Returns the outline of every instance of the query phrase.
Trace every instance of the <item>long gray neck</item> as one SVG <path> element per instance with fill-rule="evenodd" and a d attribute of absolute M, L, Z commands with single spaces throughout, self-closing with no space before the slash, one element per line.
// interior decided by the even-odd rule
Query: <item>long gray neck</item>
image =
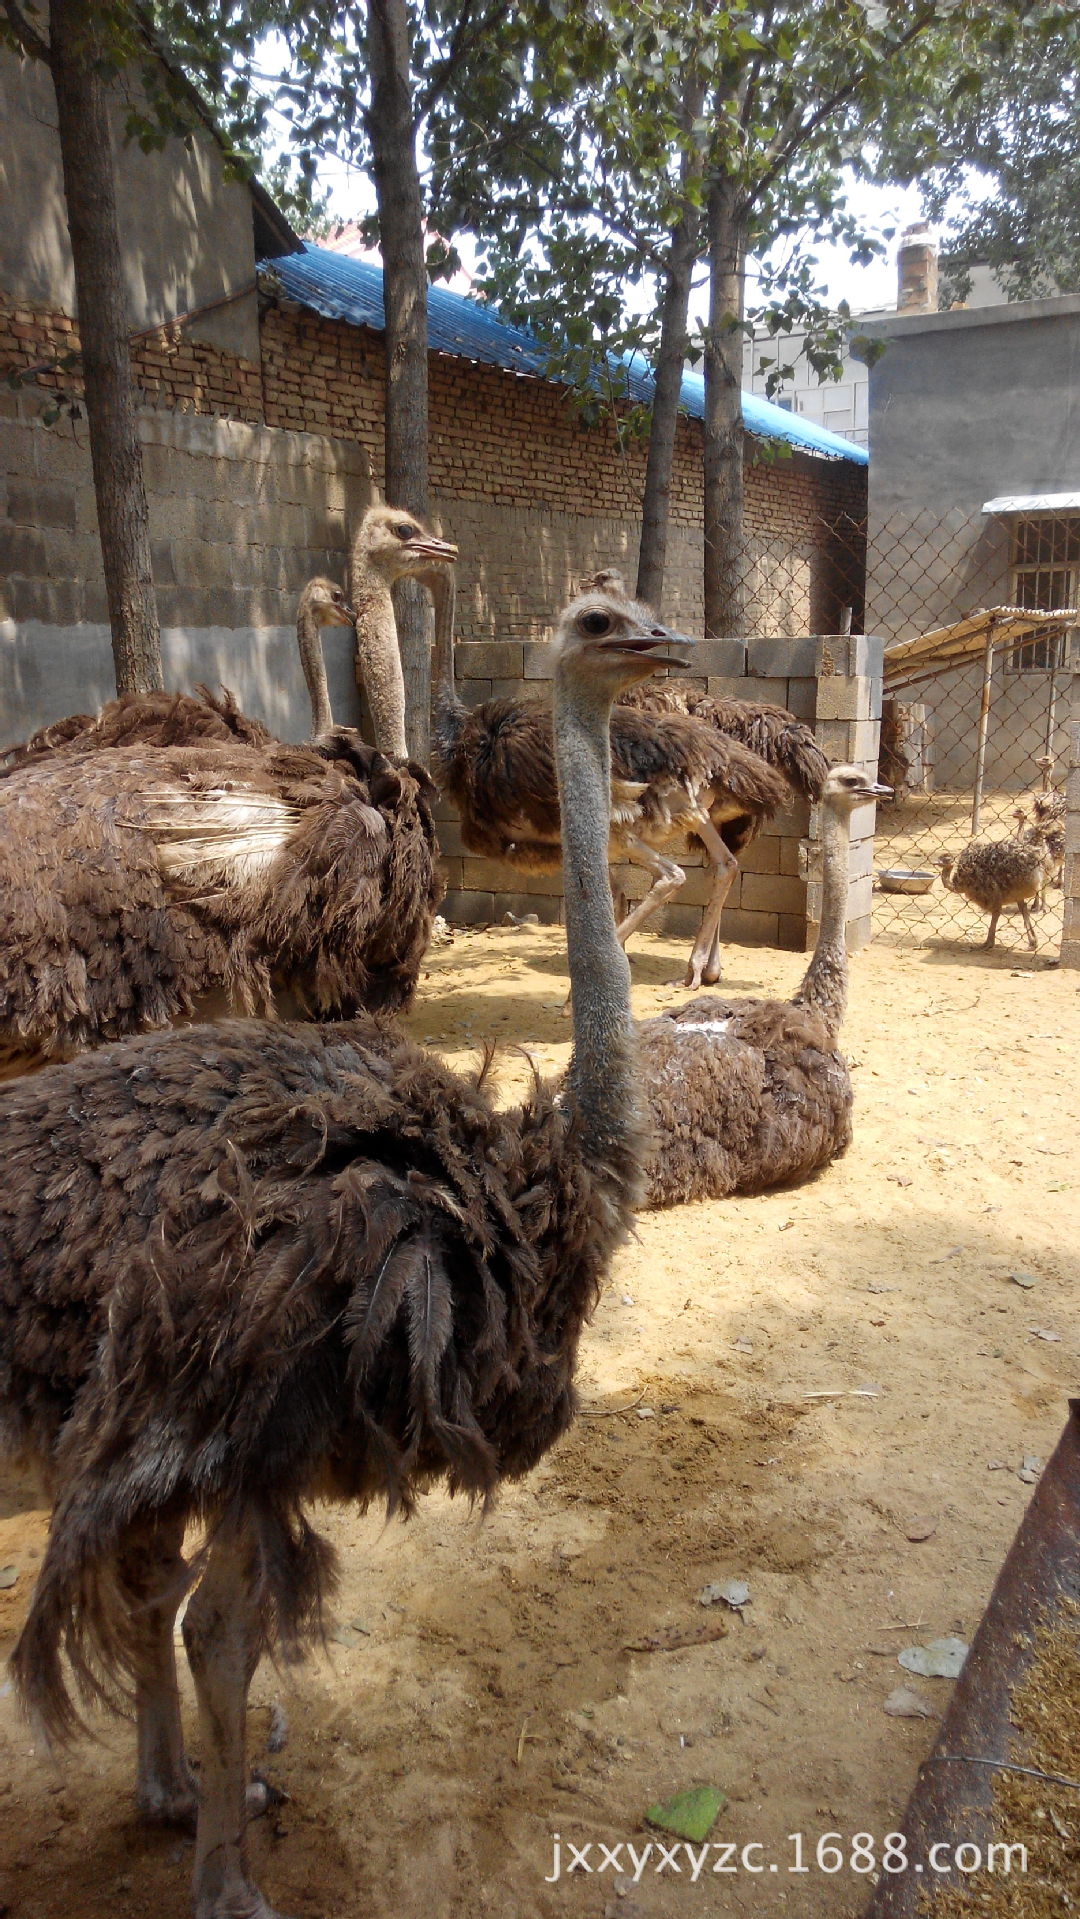
<path fill-rule="evenodd" d="M 375 744 L 385 755 L 407 758 L 405 723 L 405 690 L 394 609 L 390 589 L 384 580 L 354 556 L 350 592 L 356 612 L 357 654 L 358 673 L 369 707 Z"/>
<path fill-rule="evenodd" d="M 608 868 L 610 808 L 610 700 L 577 680 L 559 663 L 555 672 L 554 744 L 561 810 L 566 932 L 572 995 L 573 1051 L 563 1097 L 582 1116 L 584 1149 L 601 1181 L 608 1172 L 624 1199 L 627 1174 L 626 1158 L 640 1136 L 639 1093 L 630 1017 L 629 966 L 616 937 Z"/>
<path fill-rule="evenodd" d="M 321 628 L 311 607 L 305 604 L 298 611 L 297 626 L 298 647 L 311 707 L 311 737 L 317 737 L 331 730 L 334 724 L 329 696 Z"/>
<path fill-rule="evenodd" d="M 827 798 L 822 804 L 822 910 L 815 950 L 795 1001 L 810 1006 L 825 1020 L 831 1037 L 835 1042 L 844 1016 L 847 993 L 846 927 L 849 899 L 850 808 L 834 805 Z"/>
<path fill-rule="evenodd" d="M 451 748 L 466 710 L 455 692 L 454 632 L 456 611 L 456 583 L 453 568 L 449 566 L 436 566 L 428 577 L 428 584 L 434 606 L 435 628 L 432 664 L 432 736 L 438 750 L 445 752 Z"/>

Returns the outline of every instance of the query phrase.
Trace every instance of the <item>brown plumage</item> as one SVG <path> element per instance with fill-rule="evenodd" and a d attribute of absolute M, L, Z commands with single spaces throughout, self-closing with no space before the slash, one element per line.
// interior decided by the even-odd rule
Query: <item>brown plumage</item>
<path fill-rule="evenodd" d="M 655 681 L 627 691 L 617 704 L 656 715 L 682 713 L 708 723 L 724 736 L 736 740 L 782 773 L 794 793 L 812 805 L 819 800 L 831 764 L 820 748 L 809 725 L 778 704 L 710 694 L 675 681 Z M 615 568 L 605 568 L 582 582 L 582 591 L 593 587 L 627 597 L 623 577 Z"/>
<path fill-rule="evenodd" d="M 451 561 L 457 553 L 411 517 L 381 506 L 363 516 L 352 564 L 364 597 L 357 615 L 334 582 L 315 578 L 300 597 L 296 632 L 318 738 L 308 746 L 287 746 L 239 712 L 231 696 L 147 695 L 117 700 L 79 731 L 76 719 L 59 723 L 64 741 L 38 735 L 20 750 L 0 788 L 0 1079 L 95 1044 L 201 1013 L 279 1011 L 321 1018 L 347 1018 L 359 1010 L 404 1010 L 412 998 L 442 890 L 431 804 L 435 791 L 423 767 L 386 758 L 349 729 L 332 729 L 319 628 L 357 622 L 358 650 L 379 694 L 375 703 L 390 751 L 404 733 L 404 689 L 391 600 L 392 582 Z"/>
<path fill-rule="evenodd" d="M 195 1878 L 196 1919 L 273 1918 L 248 1878 L 244 1850 L 244 1725 L 248 1684 L 264 1645 L 291 1645 L 317 1627 L 333 1564 L 305 1509 L 321 1495 L 407 1508 L 433 1479 L 482 1499 L 533 1465 L 571 1420 L 578 1336 L 637 1199 L 643 1145 L 625 958 L 617 944 L 607 880 L 607 711 L 618 688 L 673 659 L 670 640 L 593 597 L 574 602 L 559 625 L 555 680 L 558 775 L 574 800 L 566 809 L 567 939 L 574 990 L 574 1056 L 557 1099 L 539 1087 L 520 1111 L 497 1111 L 480 1078 L 461 1078 L 375 1019 L 324 1028 L 227 1021 L 105 1046 L 0 1094 L 6 1174 L 0 1201 L 0 1404 L 6 1440 L 39 1461 L 56 1496 L 48 1541 L 12 1668 L 27 1709 L 61 1736 L 77 1723 L 79 1698 L 134 1702 L 139 1729 L 138 1804 L 151 1818 L 190 1818 L 195 1796 L 183 1751 L 173 1654 L 173 1619 L 184 1588 L 198 1581 L 182 1628 L 199 1700 L 202 1745 Z M 208 1543 L 191 1566 L 180 1557 L 186 1522 L 203 1525 Z"/>
<path fill-rule="evenodd" d="M 685 836 L 702 845 L 712 869 L 713 892 L 688 964 L 686 984 L 696 987 L 719 978 L 719 918 L 737 869 L 736 853 L 792 796 L 786 779 L 754 754 L 706 723 L 680 713 L 655 716 L 618 703 L 611 715 L 612 801 L 610 858 L 640 865 L 653 876 L 652 888 L 618 926 L 621 944 L 684 884 L 685 872 L 662 848 Z M 472 851 L 503 860 L 524 872 L 552 872 L 559 865 L 559 819 L 549 709 L 540 700 L 498 699 L 468 709 L 455 694 L 453 666 L 453 582 L 448 573 L 432 584 L 437 613 L 432 751 L 435 776 L 458 808 L 463 842 Z M 615 594 L 635 620 L 653 619 L 650 610 Z"/>
<path fill-rule="evenodd" d="M 836 1045 L 846 1003 L 849 822 L 852 808 L 890 792 L 852 765 L 831 768 L 821 800 L 823 832 L 822 912 L 814 957 L 792 1001 L 728 1000 L 710 994 L 638 1027 L 642 1081 L 653 1123 L 653 1145 L 647 1165 L 648 1206 L 663 1207 L 695 1199 L 757 1192 L 810 1175 L 846 1149 L 851 1137 L 852 1090 L 847 1064 Z"/>
<path fill-rule="evenodd" d="M 942 854 L 930 863 L 938 868 L 945 889 L 962 896 L 991 916 L 983 951 L 994 948 L 998 918 L 1004 906 L 1017 905 L 1022 915 L 1030 949 L 1037 950 L 1037 939 L 1031 919 L 1029 903 L 1038 898 L 1050 866 L 1043 831 L 1033 827 L 1030 841 L 1015 839 L 999 842 L 971 840 L 958 855 Z"/>
<path fill-rule="evenodd" d="M 1013 816 L 1017 823 L 1017 839 L 1026 844 L 1044 846 L 1047 855 L 1043 880 L 1036 902 L 1037 911 L 1045 907 L 1045 889 L 1047 884 L 1062 886 L 1065 851 L 1065 795 L 1047 792 L 1034 795 L 1031 802 L 1034 819 L 1030 821 L 1024 808 L 1016 809 Z"/>
<path fill-rule="evenodd" d="M 204 995 L 224 996 L 226 1010 L 273 1013 L 278 992 L 311 1017 L 346 1018 L 361 1008 L 394 1010 L 410 1004 L 441 891 L 431 806 L 434 790 L 421 767 L 394 764 L 345 729 L 312 746 L 225 744 L 150 749 L 130 747 L 45 758 L 0 781 L 0 1077 L 114 1038 L 191 1016 Z"/>

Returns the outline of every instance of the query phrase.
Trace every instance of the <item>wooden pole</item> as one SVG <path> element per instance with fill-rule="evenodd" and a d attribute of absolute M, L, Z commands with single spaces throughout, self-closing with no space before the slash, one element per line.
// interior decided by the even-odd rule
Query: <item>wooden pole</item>
<path fill-rule="evenodd" d="M 977 759 L 971 827 L 971 836 L 975 837 L 979 829 L 984 782 L 993 668 L 994 644 L 994 623 L 990 622 L 988 630 L 984 656 L 983 676 L 979 720 Z"/>

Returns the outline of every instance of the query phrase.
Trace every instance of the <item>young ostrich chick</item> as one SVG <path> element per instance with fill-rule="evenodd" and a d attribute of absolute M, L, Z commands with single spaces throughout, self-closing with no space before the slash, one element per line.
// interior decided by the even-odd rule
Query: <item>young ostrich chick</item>
<path fill-rule="evenodd" d="M 610 707 L 618 691 L 679 658 L 676 637 L 594 593 L 573 601 L 558 624 L 554 684 L 556 766 L 562 791 L 567 941 L 573 990 L 573 1055 L 565 1082 L 514 1112 L 498 1111 L 478 1078 L 460 1078 L 388 1026 L 367 1018 L 334 1028 L 232 1021 L 114 1043 L 16 1084 L 0 1097 L 6 1163 L 0 1212 L 0 1412 L 6 1438 L 41 1463 L 56 1498 L 46 1549 L 12 1668 L 26 1708 L 58 1735 L 79 1723 L 71 1688 L 114 1705 L 133 1695 L 138 1725 L 138 1804 L 149 1817 L 189 1819 L 197 1798 L 182 1746 L 173 1645 L 173 1618 L 185 1586 L 196 1585 L 182 1625 L 203 1735 L 194 1874 L 195 1919 L 274 1919 L 248 1874 L 245 1846 L 245 1700 L 261 1651 L 317 1630 L 332 1557 L 304 1512 L 316 1496 L 408 1506 L 434 1480 L 479 1498 L 532 1467 L 572 1419 L 578 1337 L 639 1196 L 643 1141 L 626 960 L 616 938 L 607 874 Z M 186 1524 L 203 1525 L 208 1544 L 192 1566 L 180 1556 Z"/>
<path fill-rule="evenodd" d="M 1004 906 L 1017 905 L 1022 915 L 1030 950 L 1037 950 L 1037 941 L 1028 903 L 1039 898 L 1051 864 L 1041 829 L 1031 828 L 1029 838 L 996 842 L 972 840 L 957 855 L 943 854 L 930 862 L 938 868 L 945 889 L 964 897 L 991 917 L 987 936 L 981 951 L 993 950 L 999 916 Z"/>
<path fill-rule="evenodd" d="M 822 795 L 822 911 L 814 955 L 792 1001 L 726 999 L 709 995 L 638 1026 L 642 1080 L 653 1122 L 653 1142 L 647 1166 L 647 1206 L 663 1207 L 691 1200 L 757 1192 L 810 1174 L 841 1153 L 850 1142 L 852 1094 L 849 1071 L 837 1043 L 846 1003 L 847 981 L 846 927 L 851 813 L 856 807 L 891 793 L 853 765 L 838 765 L 829 770 Z"/>

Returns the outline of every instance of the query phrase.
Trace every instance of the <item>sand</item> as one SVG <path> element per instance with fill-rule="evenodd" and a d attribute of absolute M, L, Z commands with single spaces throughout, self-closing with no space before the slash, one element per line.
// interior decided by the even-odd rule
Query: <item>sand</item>
<path fill-rule="evenodd" d="M 1075 1184 L 1080 976 L 1006 953 L 988 958 L 957 945 L 910 952 L 877 943 L 854 961 L 847 1043 L 856 1082 L 855 1144 L 846 1158 L 803 1188 L 648 1216 L 618 1263 L 581 1355 L 584 1418 L 554 1455 L 486 1520 L 436 1495 L 407 1527 L 336 1510 L 323 1515 L 345 1571 L 330 1654 L 284 1674 L 264 1665 L 253 1684 L 252 1753 L 290 1798 L 252 1833 L 256 1873 L 275 1906 L 298 1919 L 432 1919 L 756 1913 L 843 1919 L 862 1910 L 869 1884 L 858 1872 L 817 1870 L 818 1837 L 893 1832 L 950 1690 L 947 1680 L 909 1680 L 895 1662 L 900 1648 L 947 1632 L 970 1637 L 1031 1491 L 1017 1470 L 1052 1451 L 1080 1373 Z M 77 1745 L 57 1766 L 36 1747 L 6 1687 L 0 1697 L 0 1899 L 18 1919 L 179 1919 L 188 1912 L 189 1840 L 139 1829 L 130 1814 L 131 1729 L 103 1724 L 104 1743 Z M 528 1045 L 545 1069 L 561 1065 L 568 1046 L 561 937 L 555 929 L 498 929 L 462 936 L 432 956 L 412 1029 L 459 1063 L 486 1034 Z M 735 1873 L 651 1854 L 634 1883 L 648 1805 L 692 1784 L 716 1785 L 728 1798 L 709 1837 L 735 1849 Z M 2 1651 L 24 1610 L 46 1522 L 34 1492 L 10 1476 L 0 1488 L 0 1566 L 16 1565 L 16 1586 L 0 1593 Z M 676 1003 L 685 944 L 646 936 L 634 942 L 635 1010 Z M 716 1625 L 697 1594 L 732 1577 L 748 1583 L 749 1601 L 721 1637 L 673 1650 L 627 1651 L 628 1642 Z M 733 948 L 724 981 L 732 992 L 789 992 L 802 970 L 798 955 Z M 902 1683 L 921 1693 L 933 1718 L 893 1719 L 883 1702 Z M 284 1750 L 263 1752 L 274 1700 L 289 1721 Z M 566 1873 L 572 1841 L 594 1870 Z M 507 1096 L 526 1069 L 508 1061 Z"/>

